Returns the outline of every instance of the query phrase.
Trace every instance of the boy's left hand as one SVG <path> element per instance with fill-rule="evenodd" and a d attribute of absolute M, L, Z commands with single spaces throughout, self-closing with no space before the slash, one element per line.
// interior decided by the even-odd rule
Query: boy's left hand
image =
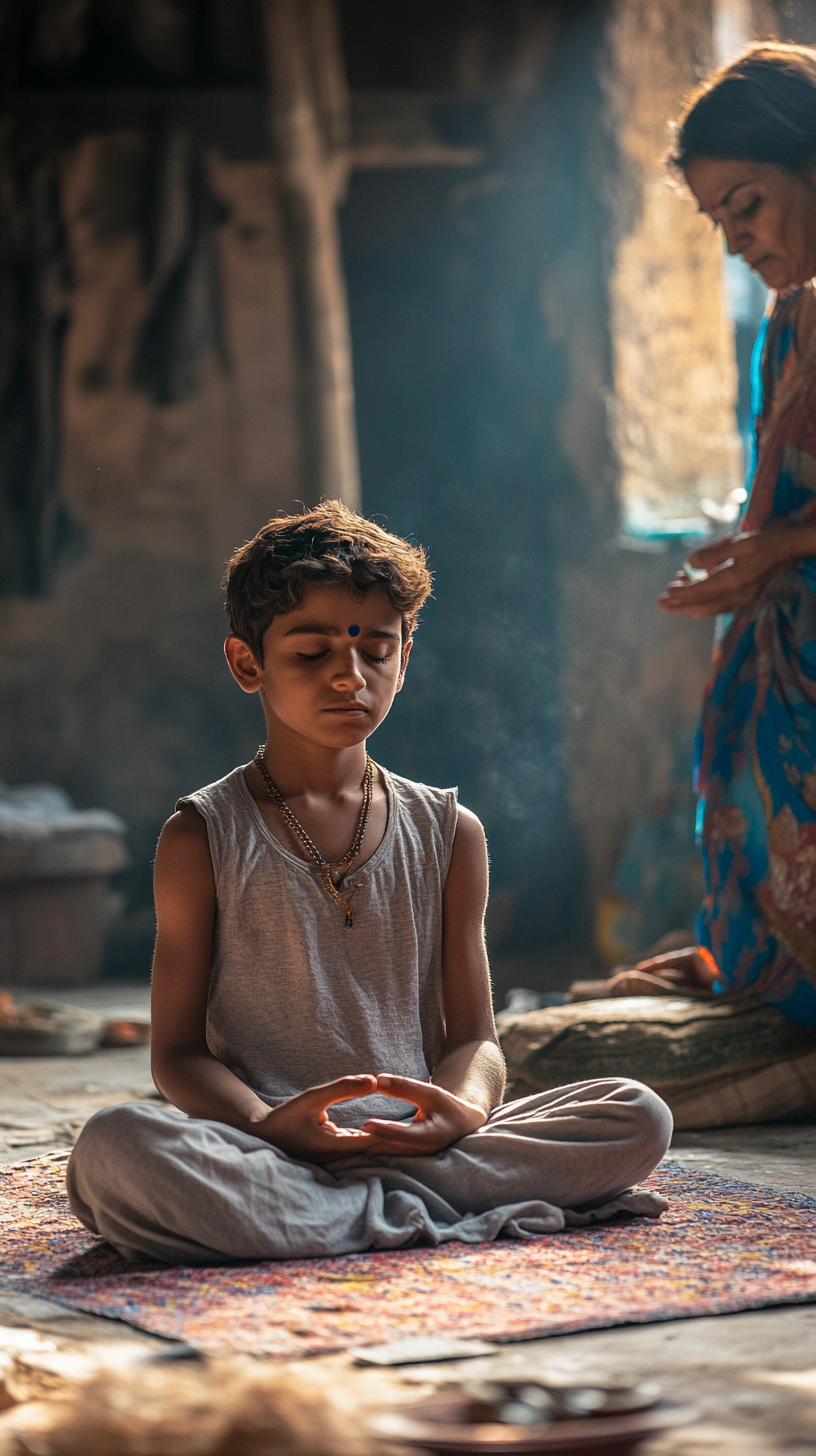
<path fill-rule="evenodd" d="M 413 1156 L 427 1156 L 435 1154 L 483 1125 L 488 1116 L 481 1107 L 463 1100 L 436 1084 L 394 1075 L 378 1075 L 376 1091 L 415 1105 L 418 1111 L 409 1122 L 372 1118 L 363 1123 L 361 1131 L 369 1133 L 376 1139 L 376 1147 L 367 1148 L 366 1152 Z"/>

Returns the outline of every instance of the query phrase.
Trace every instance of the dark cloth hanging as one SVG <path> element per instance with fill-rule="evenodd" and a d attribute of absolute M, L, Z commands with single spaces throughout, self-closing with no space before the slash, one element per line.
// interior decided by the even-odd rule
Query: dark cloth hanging
<path fill-rule="evenodd" d="M 50 588 L 58 561 L 78 546 L 82 534 L 70 518 L 58 495 L 61 431 L 61 403 L 64 342 L 70 319 L 68 303 L 71 274 L 67 234 L 62 212 L 58 161 L 50 155 L 17 167 L 4 147 L 0 153 L 0 595 L 43 596 Z"/>
<path fill-rule="evenodd" d="M 208 348 L 215 350 L 224 368 L 228 367 L 218 235 L 218 229 L 228 218 L 228 209 L 210 186 L 204 158 L 191 133 L 185 128 L 169 128 L 151 146 L 146 175 L 145 275 L 153 290 L 152 304 L 141 331 L 132 366 L 132 381 L 160 405 L 174 404 L 193 396 L 197 387 L 199 362 Z"/>

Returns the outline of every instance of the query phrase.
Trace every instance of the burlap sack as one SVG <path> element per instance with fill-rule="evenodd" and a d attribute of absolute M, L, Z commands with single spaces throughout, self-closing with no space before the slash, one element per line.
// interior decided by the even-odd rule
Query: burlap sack
<path fill-rule="evenodd" d="M 677 1128 L 696 1128 L 780 1120 L 816 1112 L 816 1029 L 799 1027 L 745 991 L 706 1002 L 680 997 L 629 997 L 602 999 L 519 1014 L 504 1012 L 497 1019 L 508 1070 L 510 1098 L 594 1077 L 625 1076 L 644 1082 L 658 1092 L 672 1108 Z"/>

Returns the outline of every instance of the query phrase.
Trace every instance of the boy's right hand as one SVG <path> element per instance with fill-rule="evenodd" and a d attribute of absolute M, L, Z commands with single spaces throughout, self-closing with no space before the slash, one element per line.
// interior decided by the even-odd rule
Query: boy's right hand
<path fill-rule="evenodd" d="M 342 1077 L 332 1082 L 311 1088 L 270 1110 L 269 1114 L 252 1128 L 253 1133 L 293 1158 L 318 1163 L 367 1151 L 375 1140 L 372 1134 L 356 1128 L 339 1127 L 329 1120 L 327 1109 L 334 1104 L 367 1096 L 377 1091 L 377 1077 L 364 1074 Z"/>

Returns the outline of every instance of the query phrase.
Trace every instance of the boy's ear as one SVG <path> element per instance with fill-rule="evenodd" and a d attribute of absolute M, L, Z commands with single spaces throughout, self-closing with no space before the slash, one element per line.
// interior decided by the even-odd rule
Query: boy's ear
<path fill-rule="evenodd" d="M 408 639 L 401 648 L 401 663 L 400 672 L 395 692 L 401 691 L 404 681 L 409 658 L 413 643 L 413 639 Z"/>
<path fill-rule="evenodd" d="M 224 642 L 224 652 L 232 675 L 243 691 L 251 694 L 259 691 L 261 686 L 261 670 L 256 657 L 249 645 L 243 639 L 231 634 Z"/>

